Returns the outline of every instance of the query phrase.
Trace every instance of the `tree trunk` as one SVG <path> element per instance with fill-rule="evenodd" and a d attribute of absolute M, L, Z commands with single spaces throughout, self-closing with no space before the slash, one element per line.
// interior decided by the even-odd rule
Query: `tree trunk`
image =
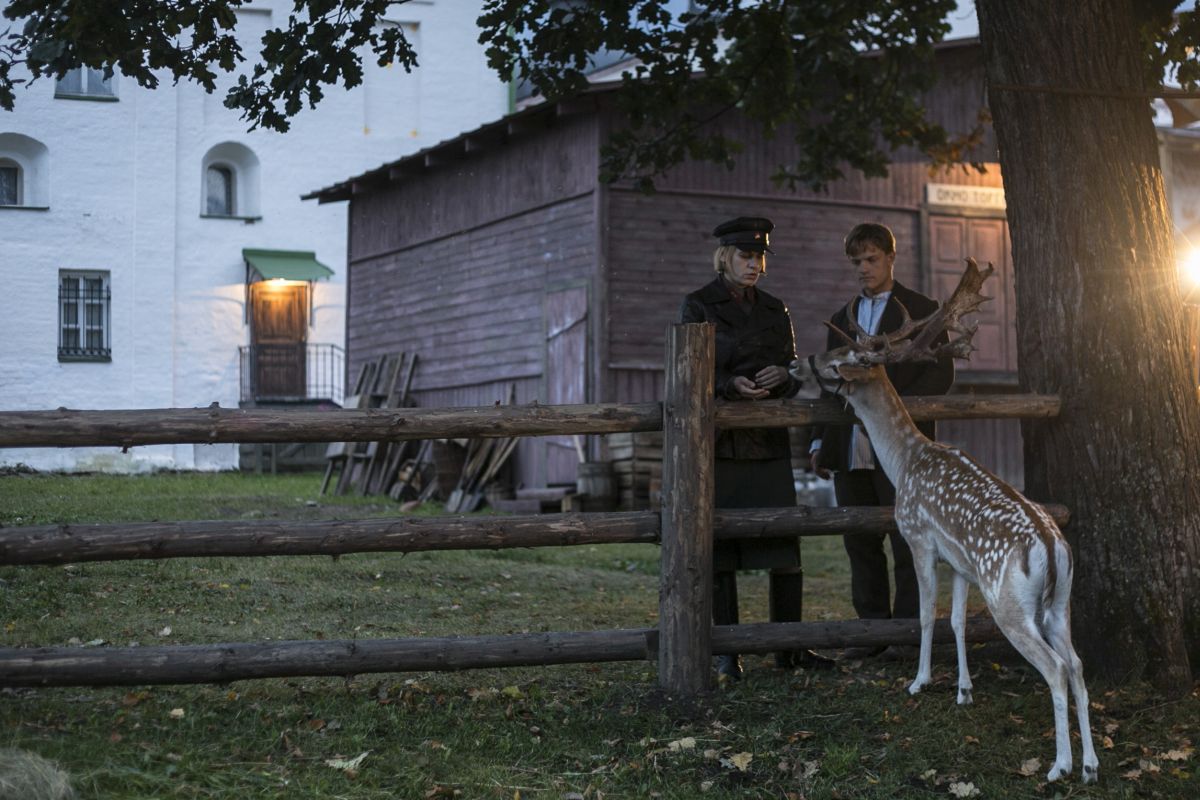
<path fill-rule="evenodd" d="M 1191 689 L 1190 663 L 1200 665 L 1200 483 L 1200 410 L 1191 376 L 1171 230 L 1149 105 L 1139 21 L 1129 0 L 1084 0 L 1053 4 L 1040 0 L 979 0 L 977 8 L 1008 207 L 1017 290 L 1020 378 L 1023 391 L 1060 394 L 1063 409 L 1060 417 L 1024 422 L 1027 490 L 1031 497 L 1066 503 L 1074 520 L 1066 531 L 1075 553 L 1074 628 L 1077 645 L 1088 669 L 1110 679 L 1146 678 L 1175 696 Z"/>

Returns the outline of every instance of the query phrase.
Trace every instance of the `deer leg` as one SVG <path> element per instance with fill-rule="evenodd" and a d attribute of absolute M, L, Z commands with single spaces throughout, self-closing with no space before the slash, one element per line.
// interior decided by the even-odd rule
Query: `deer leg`
<path fill-rule="evenodd" d="M 1062 660 L 1066 663 L 1071 692 L 1074 697 L 1082 745 L 1082 763 L 1081 778 L 1084 783 L 1095 782 L 1098 778 L 1098 760 L 1095 750 L 1090 726 L 1088 693 L 1083 677 L 1082 664 L 1073 647 L 1071 640 L 1068 611 L 1055 608 L 1047 614 L 1045 629 L 1050 644 Z"/>
<path fill-rule="evenodd" d="M 1047 781 L 1053 781 L 1070 774 L 1072 767 L 1068 720 L 1067 676 L 1068 666 L 1043 638 L 1034 621 L 1016 601 L 1012 601 L 1016 612 L 1003 613 L 1000 608 L 992 608 L 993 616 L 998 626 L 1012 645 L 1040 672 L 1050 688 L 1055 722 L 1056 760 L 1046 776 Z"/>
<path fill-rule="evenodd" d="M 913 559 L 919 591 L 921 640 L 917 675 L 907 691 L 914 695 L 931 682 L 931 663 L 933 628 L 936 616 L 937 577 L 936 566 L 936 554 L 932 548 L 914 547 L 910 540 L 910 548 L 913 552 Z"/>
<path fill-rule="evenodd" d="M 973 686 L 969 673 L 966 655 L 965 634 L 966 604 L 969 588 L 969 584 L 966 578 L 955 571 L 953 582 L 951 625 L 955 635 L 959 674 L 957 703 L 961 705 L 973 703 L 972 690 Z"/>

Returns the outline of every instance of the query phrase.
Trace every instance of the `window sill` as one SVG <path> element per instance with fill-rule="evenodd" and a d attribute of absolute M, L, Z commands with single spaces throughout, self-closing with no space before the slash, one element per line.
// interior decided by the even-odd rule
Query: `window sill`
<path fill-rule="evenodd" d="M 0 211 L 6 210 L 23 211 L 48 211 L 50 206 L 15 205 L 12 205 L 0 204 Z"/>
<path fill-rule="evenodd" d="M 262 215 L 254 216 L 226 215 L 205 214 L 200 214 L 200 219 L 211 219 L 238 220 L 248 224 L 252 224 L 262 219 Z"/>
<path fill-rule="evenodd" d="M 110 352 L 99 353 L 71 352 L 66 352 L 60 351 L 58 354 L 58 361 L 70 363 L 89 362 L 110 363 L 112 360 Z"/>
<path fill-rule="evenodd" d="M 113 95 L 98 95 L 86 94 L 64 93 L 56 92 L 54 96 L 57 99 L 75 100 L 99 102 L 118 102 L 119 98 Z"/>

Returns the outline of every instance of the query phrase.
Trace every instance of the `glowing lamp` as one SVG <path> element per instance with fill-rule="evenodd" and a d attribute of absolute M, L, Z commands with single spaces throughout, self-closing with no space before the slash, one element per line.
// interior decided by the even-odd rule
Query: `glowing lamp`
<path fill-rule="evenodd" d="M 1200 306 L 1200 248 L 1189 251 L 1181 261 L 1182 281 L 1182 288 L 1184 295 L 1184 304 L 1192 306 Z"/>

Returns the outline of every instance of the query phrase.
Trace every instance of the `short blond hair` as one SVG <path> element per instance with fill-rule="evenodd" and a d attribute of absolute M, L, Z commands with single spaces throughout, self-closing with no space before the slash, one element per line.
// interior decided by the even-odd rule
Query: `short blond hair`
<path fill-rule="evenodd" d="M 742 249 L 735 244 L 718 246 L 714 251 L 713 256 L 713 263 L 714 271 L 719 274 L 724 272 L 725 268 L 732 258 L 735 253 Z M 766 274 L 766 254 L 763 252 L 763 262 L 761 274 Z"/>
<path fill-rule="evenodd" d="M 713 257 L 713 265 L 715 273 L 722 273 L 737 249 L 736 245 L 720 245 L 714 250 Z"/>

